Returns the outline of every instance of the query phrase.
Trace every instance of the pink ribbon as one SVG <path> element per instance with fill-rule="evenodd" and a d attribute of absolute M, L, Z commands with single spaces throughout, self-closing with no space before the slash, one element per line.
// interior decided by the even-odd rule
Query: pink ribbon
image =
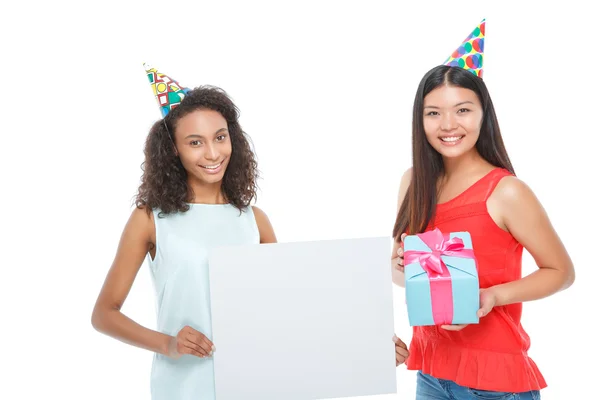
<path fill-rule="evenodd" d="M 404 254 L 404 259 L 405 265 L 418 262 L 428 275 L 431 293 L 433 319 L 436 325 L 451 324 L 453 319 L 453 303 L 451 275 L 441 256 L 451 256 L 475 259 L 473 249 L 466 249 L 462 239 L 455 237 L 451 239 L 437 228 L 417 235 L 432 251 L 431 252 L 414 250 L 406 250 Z"/>

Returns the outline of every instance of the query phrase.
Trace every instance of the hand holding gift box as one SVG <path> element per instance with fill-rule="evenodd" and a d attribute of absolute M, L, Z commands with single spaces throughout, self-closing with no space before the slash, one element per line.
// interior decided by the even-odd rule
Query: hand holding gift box
<path fill-rule="evenodd" d="M 480 322 L 476 312 L 480 309 L 479 283 L 476 260 L 474 254 L 470 234 L 466 232 L 453 232 L 449 234 L 443 234 L 438 228 L 420 234 L 407 236 L 404 240 L 404 255 L 406 290 L 406 299 L 410 326 L 419 326 L 461 324 L 475 324 Z"/>

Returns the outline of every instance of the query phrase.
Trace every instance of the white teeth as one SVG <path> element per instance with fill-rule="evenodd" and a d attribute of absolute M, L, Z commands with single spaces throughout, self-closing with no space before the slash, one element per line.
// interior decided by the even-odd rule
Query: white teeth
<path fill-rule="evenodd" d="M 457 136 L 453 137 L 442 137 L 441 140 L 445 142 L 454 142 L 459 140 L 463 137 L 461 136 Z"/>
<path fill-rule="evenodd" d="M 202 166 L 203 168 L 208 169 L 214 169 L 218 168 L 221 164 L 220 162 L 219 164 L 212 166 Z"/>

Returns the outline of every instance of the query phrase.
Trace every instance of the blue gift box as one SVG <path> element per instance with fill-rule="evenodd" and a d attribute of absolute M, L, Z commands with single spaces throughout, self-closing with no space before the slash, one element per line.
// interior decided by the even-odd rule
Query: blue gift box
<path fill-rule="evenodd" d="M 480 307 L 479 292 L 479 281 L 475 259 L 471 258 L 452 256 L 448 256 L 441 253 L 441 259 L 446 265 L 450 274 L 451 284 L 451 297 L 443 300 L 452 302 L 452 324 L 475 324 L 479 322 L 477 312 Z M 432 306 L 431 285 L 429 276 L 419 261 L 405 265 L 406 300 L 410 326 L 424 326 L 435 325 Z M 404 238 L 404 253 L 411 250 L 432 253 L 432 249 L 420 238 L 416 235 L 409 235 Z M 473 249 L 470 233 L 466 232 L 452 232 L 447 236 L 451 239 L 456 237 L 462 239 L 465 249 Z"/>

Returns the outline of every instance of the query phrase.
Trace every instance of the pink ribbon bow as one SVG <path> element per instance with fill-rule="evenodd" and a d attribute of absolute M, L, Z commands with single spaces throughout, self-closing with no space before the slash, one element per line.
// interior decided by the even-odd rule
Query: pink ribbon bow
<path fill-rule="evenodd" d="M 455 237 L 451 239 L 437 228 L 417 235 L 432 251 L 406 250 L 404 254 L 404 259 L 405 265 L 418 262 L 427 274 L 430 282 L 433 318 L 436 325 L 451 324 L 453 319 L 453 307 L 452 284 L 450 272 L 441 257 L 444 256 L 451 256 L 475 259 L 473 249 L 466 249 L 462 239 Z"/>

